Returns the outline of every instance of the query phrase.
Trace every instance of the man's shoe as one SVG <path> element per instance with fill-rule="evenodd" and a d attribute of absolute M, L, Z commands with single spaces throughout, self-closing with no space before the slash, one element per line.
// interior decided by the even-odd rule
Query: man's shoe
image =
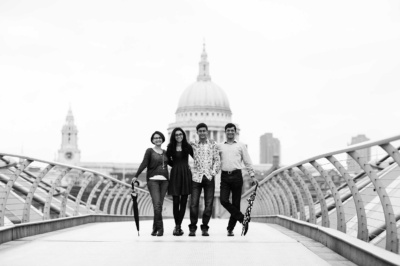
<path fill-rule="evenodd" d="M 157 235 L 158 237 L 163 236 L 163 234 L 164 230 L 162 229 L 161 229 L 157 231 Z"/>
<path fill-rule="evenodd" d="M 157 229 L 153 229 L 153 230 L 151 234 L 152 236 L 156 236 L 157 234 Z"/>
<path fill-rule="evenodd" d="M 193 237 L 196 236 L 196 231 L 194 230 L 190 230 L 189 235 L 189 236 Z"/>
<path fill-rule="evenodd" d="M 176 225 L 173 231 L 173 235 L 176 236 L 178 235 L 178 230 Z"/>
<path fill-rule="evenodd" d="M 228 236 L 230 236 L 228 237 L 234 236 L 233 230 L 228 230 L 227 235 Z"/>
<path fill-rule="evenodd" d="M 202 229 L 202 236 L 209 236 L 208 229 Z"/>

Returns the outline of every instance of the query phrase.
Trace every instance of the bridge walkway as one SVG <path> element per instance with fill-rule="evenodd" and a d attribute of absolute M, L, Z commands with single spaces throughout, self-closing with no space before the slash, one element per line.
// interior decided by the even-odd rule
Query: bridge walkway
<path fill-rule="evenodd" d="M 226 237 L 227 219 L 214 219 L 210 221 L 210 237 L 202 237 L 198 229 L 197 237 L 189 237 L 187 228 L 188 220 L 183 221 L 185 235 L 178 237 L 172 235 L 174 223 L 172 219 L 165 219 L 164 224 L 166 231 L 163 237 L 150 236 L 152 221 L 141 221 L 140 237 L 138 236 L 133 222 L 96 223 L 84 225 L 20 239 L 0 245 L 0 265 L 14 266 L 40 265 L 44 266 L 81 265 L 114 265 L 118 266 L 129 265 L 239 265 L 308 265 L 356 265 L 317 242 L 278 225 L 267 224 L 252 222 L 248 233 L 245 237 L 240 236 L 241 230 L 239 224 L 235 229 L 235 237 Z"/>

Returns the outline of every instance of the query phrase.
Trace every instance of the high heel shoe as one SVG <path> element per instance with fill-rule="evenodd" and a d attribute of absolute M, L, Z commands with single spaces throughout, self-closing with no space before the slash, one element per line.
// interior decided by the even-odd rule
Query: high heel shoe
<path fill-rule="evenodd" d="M 157 232 L 157 236 L 160 237 L 158 236 L 163 236 L 164 229 L 163 231 L 163 229 L 159 229 Z"/>

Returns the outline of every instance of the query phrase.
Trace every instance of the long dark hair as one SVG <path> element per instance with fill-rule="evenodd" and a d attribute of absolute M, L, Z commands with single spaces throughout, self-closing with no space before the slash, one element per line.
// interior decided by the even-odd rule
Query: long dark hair
<path fill-rule="evenodd" d="M 190 154 L 190 149 L 191 147 L 187 140 L 186 135 L 182 128 L 178 127 L 172 131 L 170 138 L 170 141 L 167 147 L 167 155 L 169 159 L 174 158 L 176 153 L 176 149 L 177 143 L 175 136 L 175 134 L 177 131 L 181 131 L 183 135 L 182 144 L 182 150 L 185 154 L 186 155 Z"/>

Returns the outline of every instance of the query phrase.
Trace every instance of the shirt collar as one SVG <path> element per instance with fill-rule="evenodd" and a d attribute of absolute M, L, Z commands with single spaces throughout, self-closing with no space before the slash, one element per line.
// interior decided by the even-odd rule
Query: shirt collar
<path fill-rule="evenodd" d="M 209 144 L 210 142 L 208 138 L 207 137 L 206 142 L 205 144 Z M 201 144 L 200 140 L 198 140 L 197 143 L 199 146 Z"/>
<path fill-rule="evenodd" d="M 225 141 L 224 144 L 232 144 L 237 143 L 236 139 L 232 142 L 234 143 L 227 143 L 229 142 Z"/>

